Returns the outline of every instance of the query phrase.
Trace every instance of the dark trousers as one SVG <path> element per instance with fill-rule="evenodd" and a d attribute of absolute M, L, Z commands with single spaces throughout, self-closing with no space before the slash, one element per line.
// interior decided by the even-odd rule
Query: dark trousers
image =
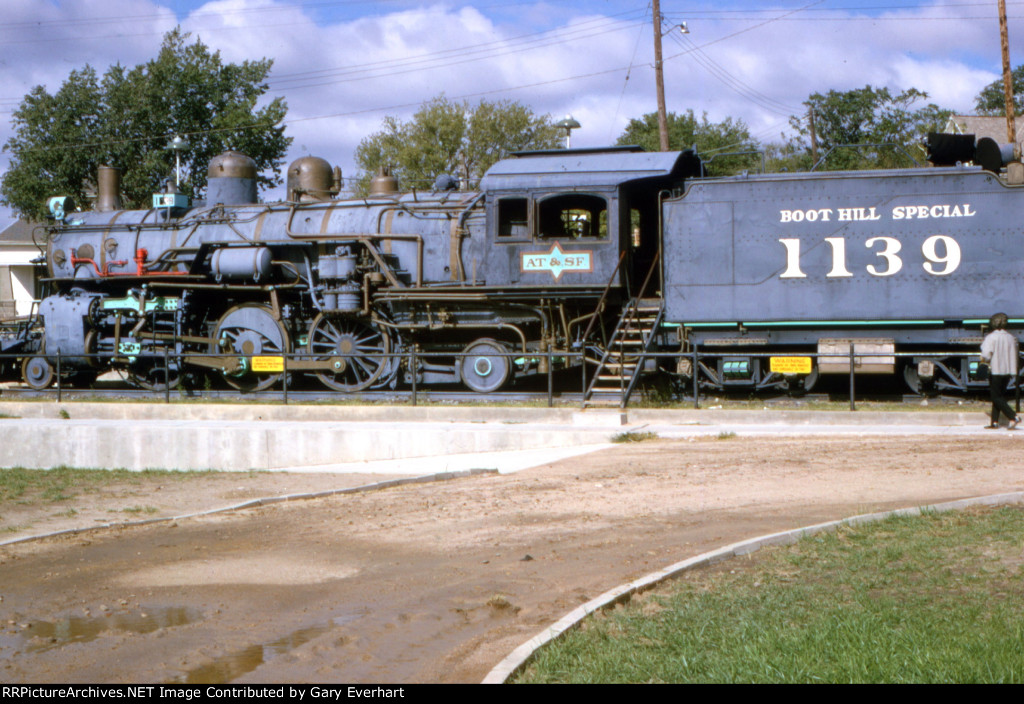
<path fill-rule="evenodd" d="M 991 423 L 994 425 L 998 424 L 1000 411 L 1010 420 L 1016 419 L 1016 414 L 1013 409 L 1006 400 L 1006 389 L 1012 375 L 990 375 L 990 397 L 992 402 L 991 419 Z"/>

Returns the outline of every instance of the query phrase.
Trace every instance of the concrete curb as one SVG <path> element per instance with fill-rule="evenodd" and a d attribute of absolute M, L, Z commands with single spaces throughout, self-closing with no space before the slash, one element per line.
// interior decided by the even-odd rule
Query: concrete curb
<path fill-rule="evenodd" d="M 79 401 L 64 402 L 7 400 L 0 396 L 0 412 L 13 419 L 114 420 L 130 421 L 151 420 L 198 421 L 207 420 L 254 422 L 279 421 L 477 423 L 531 423 L 585 427 L 613 427 L 633 424 L 688 425 L 752 424 L 833 425 L 907 424 L 945 426 L 976 426 L 987 421 L 988 404 L 966 409 L 953 407 L 925 411 L 827 410 L 791 409 L 766 407 L 759 409 L 726 409 L 706 406 L 700 409 L 679 406 L 672 408 L 630 408 L 624 411 L 617 408 L 599 407 L 582 410 L 578 406 L 540 407 L 505 405 L 373 405 L 345 404 L 333 405 L 301 404 L 191 403 L 180 401 L 168 404 L 153 402 L 124 403 Z"/>
<path fill-rule="evenodd" d="M 610 429 L 552 425 L 460 422 L 420 423 L 332 421 L 292 421 L 136 420 L 129 422 L 107 419 L 77 420 L 15 419 L 0 421 L 0 467 L 118 467 L 133 470 L 151 469 L 245 471 L 282 469 L 295 466 L 314 466 L 343 462 L 405 459 L 441 455 L 569 447 L 607 442 L 613 433 Z"/>
<path fill-rule="evenodd" d="M 525 666 L 539 649 L 576 626 L 592 613 L 630 600 L 632 596 L 678 575 L 686 570 L 754 552 L 765 546 L 791 544 L 805 536 L 836 529 L 844 525 L 856 525 L 873 522 L 892 516 L 916 516 L 926 512 L 936 512 L 958 510 L 977 505 L 997 505 L 1024 503 L 1024 491 L 958 500 L 920 507 L 913 507 L 862 515 L 761 536 L 717 549 L 674 564 L 664 569 L 644 576 L 634 581 L 614 588 L 578 607 L 515 649 L 487 674 L 481 684 L 502 684 Z"/>
<path fill-rule="evenodd" d="M 134 527 L 169 522 L 292 501 L 313 499 L 336 495 L 374 491 L 404 485 L 448 480 L 483 474 L 498 474 L 498 469 L 471 469 L 459 471 L 449 471 L 419 476 L 388 480 L 353 487 L 315 492 L 259 498 L 224 507 L 174 516 L 132 521 L 116 522 L 78 528 L 72 528 L 46 533 L 20 537 L 0 542 L 0 547 L 60 536 L 74 535 L 113 528 Z"/>
<path fill-rule="evenodd" d="M 74 404 L 69 413 L 62 404 L 2 402 L 0 410 L 15 417 L 0 418 L 0 467 L 49 467 L 202 470 L 214 468 L 223 471 L 271 470 L 476 453 L 564 448 L 610 442 L 617 433 L 648 429 L 667 439 L 729 433 L 747 436 L 862 435 L 992 435 L 974 412 L 857 412 L 688 410 L 684 409 L 588 410 L 506 407 L 286 406 L 197 404 Z"/>

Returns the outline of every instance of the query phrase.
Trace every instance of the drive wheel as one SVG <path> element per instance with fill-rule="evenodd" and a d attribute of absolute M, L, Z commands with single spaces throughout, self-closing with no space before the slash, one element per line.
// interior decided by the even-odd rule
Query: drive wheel
<path fill-rule="evenodd" d="M 391 339 L 386 329 L 380 328 L 361 320 L 345 318 L 329 318 L 321 314 L 314 321 L 310 329 L 307 348 L 310 354 L 315 355 L 318 361 L 335 357 L 334 372 L 318 372 L 317 376 L 324 385 L 334 390 L 346 392 L 357 392 L 368 388 L 378 381 L 393 365 L 389 355 L 391 351 Z"/>
<path fill-rule="evenodd" d="M 472 343 L 464 350 L 461 365 L 461 377 L 464 384 L 470 389 L 479 393 L 489 393 L 499 390 L 507 381 L 510 375 L 511 367 L 511 361 L 507 354 L 508 350 L 504 346 L 492 339 L 481 339 Z"/>
<path fill-rule="evenodd" d="M 237 372 L 223 375 L 229 385 L 241 391 L 262 391 L 270 388 L 282 378 L 282 373 L 256 373 L 252 371 L 252 356 L 283 356 L 291 349 L 287 332 L 282 324 L 276 320 L 268 307 L 257 304 L 244 304 L 229 309 L 217 323 L 215 335 L 216 342 L 212 347 L 211 352 L 230 354 L 245 358 L 245 365 Z M 158 376 L 162 379 L 162 367 Z"/>
<path fill-rule="evenodd" d="M 55 373 L 53 368 L 49 361 L 44 357 L 40 356 L 36 356 L 25 359 L 22 365 L 22 377 L 24 381 L 30 388 L 38 390 L 45 389 L 52 385 L 55 377 Z"/>

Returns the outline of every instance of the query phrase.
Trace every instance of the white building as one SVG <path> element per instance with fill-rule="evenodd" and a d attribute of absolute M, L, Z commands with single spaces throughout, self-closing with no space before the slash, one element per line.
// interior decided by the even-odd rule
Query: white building
<path fill-rule="evenodd" d="M 41 249 L 33 240 L 33 232 L 35 225 L 19 219 L 0 233 L 0 319 L 7 319 L 30 314 L 37 295 L 37 267 L 30 262 L 41 255 Z"/>
<path fill-rule="evenodd" d="M 1000 116 L 950 115 L 943 132 L 954 134 L 974 134 L 978 140 L 987 137 L 993 139 L 999 144 L 1007 143 L 1006 117 Z M 1024 141 L 1024 118 L 1018 118 L 1015 122 L 1017 143 Z"/>

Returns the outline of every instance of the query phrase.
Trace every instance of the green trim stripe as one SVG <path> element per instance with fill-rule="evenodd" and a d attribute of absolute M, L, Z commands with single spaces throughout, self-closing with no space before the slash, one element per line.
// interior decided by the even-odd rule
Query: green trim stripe
<path fill-rule="evenodd" d="M 779 326 L 802 327 L 830 327 L 845 326 L 849 327 L 914 326 L 944 326 L 946 321 L 939 319 L 932 320 L 877 320 L 873 321 L 863 320 L 790 320 L 740 322 L 685 322 L 681 324 L 685 327 L 707 329 L 735 329 L 741 326 L 747 328 L 759 328 Z M 958 322 L 963 326 L 971 326 L 988 324 L 989 318 L 982 319 L 965 319 Z M 1024 324 L 1024 318 L 1011 318 L 1008 323 L 1019 325 Z M 950 321 L 955 323 L 959 321 Z"/>

